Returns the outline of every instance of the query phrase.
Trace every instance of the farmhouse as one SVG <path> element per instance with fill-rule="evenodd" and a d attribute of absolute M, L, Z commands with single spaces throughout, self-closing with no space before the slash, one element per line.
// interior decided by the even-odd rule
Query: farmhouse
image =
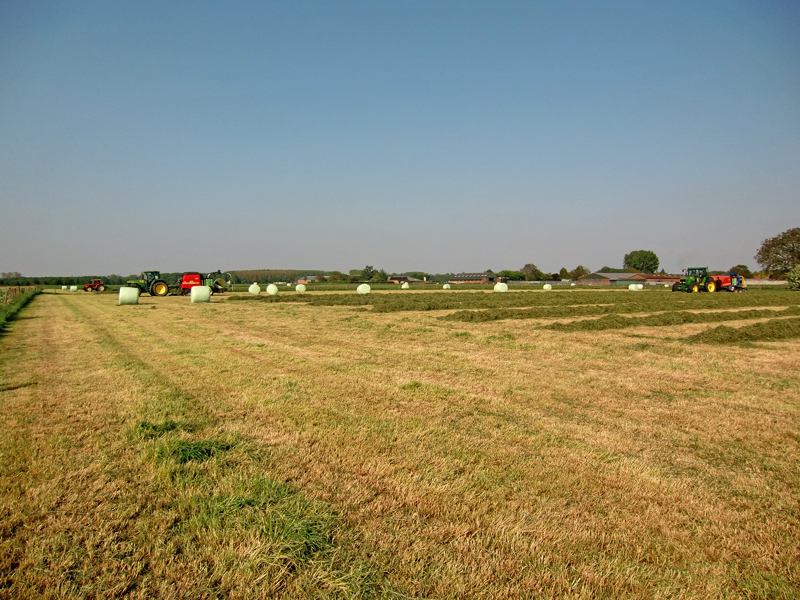
<path fill-rule="evenodd" d="M 497 277 L 493 274 L 484 272 L 482 273 L 460 273 L 455 275 L 450 279 L 449 283 L 471 283 L 475 284 L 496 283 Z"/>
<path fill-rule="evenodd" d="M 390 276 L 387 278 L 387 282 L 400 284 L 405 283 L 418 283 L 423 281 L 414 277 L 402 276 Z"/>
<path fill-rule="evenodd" d="M 297 284 L 302 284 L 315 283 L 319 281 L 324 281 L 325 278 L 323 276 L 309 275 L 304 275 L 299 278 L 296 281 Z"/>

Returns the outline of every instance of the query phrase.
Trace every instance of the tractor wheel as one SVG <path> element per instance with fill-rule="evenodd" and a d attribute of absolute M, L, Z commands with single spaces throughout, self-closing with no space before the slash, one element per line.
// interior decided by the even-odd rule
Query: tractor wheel
<path fill-rule="evenodd" d="M 84 292 L 88 292 L 92 290 L 92 288 L 90 287 L 84 287 Z"/>
<path fill-rule="evenodd" d="M 706 291 L 710 293 L 714 293 L 715 292 L 717 288 L 715 280 L 711 280 L 706 283 L 705 287 Z"/>
<path fill-rule="evenodd" d="M 671 290 L 672 292 L 676 292 L 681 291 L 679 283 L 678 284 L 677 282 L 673 284 Z"/>
<path fill-rule="evenodd" d="M 157 280 L 153 282 L 150 288 L 150 296 L 158 296 L 160 297 L 167 296 L 169 292 L 169 286 L 165 281 L 161 280 Z"/>
<path fill-rule="evenodd" d="M 105 287 L 101 285 L 102 286 L 98 286 L 97 289 L 98 292 L 103 292 L 105 289 Z"/>
<path fill-rule="evenodd" d="M 698 284 L 693 284 L 691 287 L 691 292 L 693 293 L 697 293 L 701 290 L 700 289 Z"/>

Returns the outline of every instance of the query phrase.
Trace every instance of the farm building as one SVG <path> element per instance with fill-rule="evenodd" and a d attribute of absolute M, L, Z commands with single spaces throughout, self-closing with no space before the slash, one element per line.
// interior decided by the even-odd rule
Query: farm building
<path fill-rule="evenodd" d="M 325 280 L 324 276 L 308 275 L 304 275 L 299 278 L 296 281 L 297 284 L 302 284 L 315 283 L 319 281 L 323 281 Z"/>
<path fill-rule="evenodd" d="M 681 275 L 663 273 L 645 274 L 637 273 L 630 279 L 636 279 L 648 284 L 659 284 L 680 282 Z"/>
<path fill-rule="evenodd" d="M 671 274 L 618 273 L 612 273 L 597 272 L 577 279 L 581 285 L 627 285 L 631 283 L 644 283 L 648 284 L 669 283 L 673 283 L 680 280 L 680 276 Z"/>
<path fill-rule="evenodd" d="M 423 281 L 414 277 L 402 276 L 390 276 L 387 278 L 387 282 L 400 284 L 405 283 L 419 283 Z"/>
<path fill-rule="evenodd" d="M 482 273 L 460 273 L 455 275 L 450 279 L 449 283 L 471 283 L 475 284 L 496 283 L 497 277 L 493 274 L 484 272 Z"/>

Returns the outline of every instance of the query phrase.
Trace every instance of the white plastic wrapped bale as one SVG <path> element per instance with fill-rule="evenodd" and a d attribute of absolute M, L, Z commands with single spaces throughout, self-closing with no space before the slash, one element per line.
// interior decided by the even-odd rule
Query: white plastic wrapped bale
<path fill-rule="evenodd" d="M 291 287 L 292 284 L 291 283 L 287 283 L 286 285 L 287 287 Z"/>
<path fill-rule="evenodd" d="M 644 285 L 642 284 L 635 284 L 637 285 L 637 289 L 641 291 L 642 290 L 644 289 Z"/>
<path fill-rule="evenodd" d="M 63 290 L 67 290 L 68 288 L 68 286 L 64 285 L 62 285 L 61 288 Z"/>
<path fill-rule="evenodd" d="M 571 283 L 571 285 L 570 283 L 571 287 L 575 287 L 576 285 L 576 283 Z"/>
<path fill-rule="evenodd" d="M 550 284 L 545 284 L 543 287 L 544 290 L 552 290 L 552 285 Z"/>
<path fill-rule="evenodd" d="M 191 288 L 190 295 L 190 303 L 210 303 L 211 299 L 211 295 L 212 289 L 208 286 L 195 286 Z"/>
<path fill-rule="evenodd" d="M 669 288 L 671 287 L 670 284 L 666 283 L 665 285 L 664 283 L 664 288 Z"/>
<path fill-rule="evenodd" d="M 408 282 L 405 282 L 401 285 L 401 289 L 409 289 L 410 287 L 409 283 Z"/>
<path fill-rule="evenodd" d="M 362 284 L 357 287 L 357 293 L 362 294 L 369 294 L 371 291 L 371 287 L 367 284 Z"/>
<path fill-rule="evenodd" d="M 508 291 L 508 287 L 507 283 L 499 282 L 494 286 L 493 291 L 496 292 L 506 292 Z"/>
<path fill-rule="evenodd" d="M 306 291 L 306 286 L 303 284 L 297 284 L 295 288 L 295 291 L 299 293 L 302 293 Z"/>
<path fill-rule="evenodd" d="M 629 284 L 628 289 L 631 291 L 636 291 L 639 289 L 637 284 Z"/>
<path fill-rule="evenodd" d="M 271 296 L 276 296 L 278 293 L 278 287 L 274 284 L 269 284 L 266 289 L 266 293 Z"/>
<path fill-rule="evenodd" d="M 443 289 L 449 289 L 447 290 L 451 289 L 451 287 L 449 283 L 448 285 L 447 283 L 443 285 Z"/>
<path fill-rule="evenodd" d="M 72 292 L 76 292 L 78 288 L 77 287 L 76 285 L 72 285 L 74 286 L 70 286 L 69 290 Z"/>
<path fill-rule="evenodd" d="M 250 294 L 255 295 L 259 295 L 261 291 L 261 289 L 259 285 L 255 282 L 249 286 L 248 291 Z"/>
<path fill-rule="evenodd" d="M 138 304 L 139 297 L 140 291 L 138 287 L 131 287 L 123 286 L 119 288 L 119 296 L 118 305 L 134 305 Z"/>

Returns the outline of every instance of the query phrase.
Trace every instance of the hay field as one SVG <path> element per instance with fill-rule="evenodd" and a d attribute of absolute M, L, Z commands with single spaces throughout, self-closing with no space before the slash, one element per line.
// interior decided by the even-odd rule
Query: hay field
<path fill-rule="evenodd" d="M 269 300 L 215 296 L 211 304 L 191 305 L 186 297 L 142 298 L 140 306 L 117 307 L 114 295 L 48 293 L 38 296 L 0 338 L 0 598 L 800 598 L 800 342 L 797 313 L 800 294 L 767 291 L 742 294 L 675 294 L 651 291 L 534 292 L 409 294 L 302 298 Z"/>

